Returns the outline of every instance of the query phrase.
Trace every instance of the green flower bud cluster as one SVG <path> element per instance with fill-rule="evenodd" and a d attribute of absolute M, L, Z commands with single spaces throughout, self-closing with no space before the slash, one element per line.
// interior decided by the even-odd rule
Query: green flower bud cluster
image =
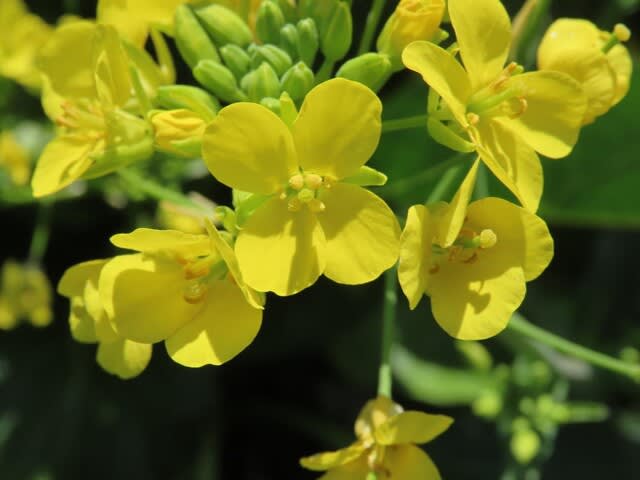
<path fill-rule="evenodd" d="M 352 20 L 349 4 L 343 1 L 331 0 L 320 2 L 303 1 L 295 4 L 286 0 L 263 0 L 255 14 L 255 33 L 240 15 L 225 6 L 214 4 L 198 8 L 183 3 L 176 11 L 174 31 L 178 50 L 199 83 L 223 103 L 246 101 L 260 103 L 279 112 L 280 97 L 285 91 L 295 103 L 300 104 L 304 97 L 319 80 L 314 73 L 314 67 L 319 61 L 319 52 L 324 58 L 325 63 L 332 65 L 346 55 L 351 46 L 352 36 Z"/>

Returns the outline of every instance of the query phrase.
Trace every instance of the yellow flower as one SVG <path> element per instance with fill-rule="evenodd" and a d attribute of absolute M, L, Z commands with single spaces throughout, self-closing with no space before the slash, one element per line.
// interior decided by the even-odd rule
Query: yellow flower
<path fill-rule="evenodd" d="M 212 4 L 220 4 L 230 8 L 240 14 L 243 0 L 124 0 L 98 0 L 97 15 L 98 22 L 115 26 L 120 34 L 136 45 L 143 46 L 147 38 L 151 27 L 156 27 L 170 32 L 172 29 L 174 14 L 177 7 L 185 3 L 201 5 Z M 261 0 L 251 0 L 249 11 L 249 24 L 253 27 L 255 23 L 255 16 Z"/>
<path fill-rule="evenodd" d="M 5 76 L 29 88 L 36 89 L 41 86 L 41 78 L 35 62 L 37 55 L 50 36 L 53 29 L 38 16 L 30 13 L 22 0 L 1 0 L 0 5 L 0 76 Z"/>
<path fill-rule="evenodd" d="M 52 322 L 51 297 L 51 287 L 45 274 L 35 266 L 25 265 L 9 260 L 4 264 L 0 273 L 0 329 L 9 330 L 15 328 L 21 319 L 28 320 L 34 327 L 46 327 Z"/>
<path fill-rule="evenodd" d="M 537 152 L 550 158 L 560 158 L 569 154 L 577 140 L 586 105 L 586 99 L 578 83 L 566 74 L 547 71 L 521 73 L 521 68 L 514 63 L 504 66 L 509 51 L 511 34 L 509 17 L 499 0 L 450 0 L 447 6 L 465 68 L 447 51 L 429 42 L 414 42 L 403 51 L 403 62 L 410 69 L 420 73 L 425 81 L 442 98 L 438 106 L 434 101 L 430 106 L 430 130 L 436 133 L 446 127 L 440 122 L 450 122 L 449 132 L 443 135 L 443 144 L 456 135 L 462 150 L 476 151 L 498 179 L 514 193 L 524 207 L 536 212 L 542 191 L 542 171 Z"/>
<path fill-rule="evenodd" d="M 400 0 L 395 10 L 386 22 L 377 42 L 377 48 L 378 52 L 387 54 L 399 61 L 403 49 L 413 41 L 424 40 L 431 40 L 437 33 L 445 11 L 445 0 Z"/>
<path fill-rule="evenodd" d="M 133 162 L 148 158 L 153 152 L 153 141 L 151 129 L 148 123 L 126 109 L 137 110 L 139 106 L 132 94 L 132 81 L 130 75 L 130 62 L 139 68 L 141 82 L 150 90 L 160 84 L 159 74 L 155 72 L 152 60 L 141 51 L 124 47 L 113 27 L 99 26 L 87 21 L 78 21 L 58 27 L 41 54 L 40 64 L 45 78 L 43 97 L 43 104 L 48 115 L 59 127 L 58 135 L 46 146 L 37 163 L 32 181 L 33 195 L 39 197 L 57 192 L 79 178 L 93 178 L 104 175 Z"/>
<path fill-rule="evenodd" d="M 196 192 L 190 192 L 188 196 L 194 203 L 198 204 L 200 208 L 194 208 L 166 201 L 159 202 L 156 218 L 158 223 L 163 229 L 178 230 L 186 233 L 197 234 L 202 234 L 206 233 L 206 217 L 214 217 L 216 204 Z"/>
<path fill-rule="evenodd" d="M 160 149 L 173 154 L 181 156 L 186 156 L 190 158 L 198 158 L 200 155 L 202 137 L 204 133 L 206 125 L 204 120 L 197 114 L 189 110 L 183 109 L 177 109 L 175 110 L 161 111 L 154 114 L 151 118 L 151 122 L 154 128 L 156 146 Z"/>
<path fill-rule="evenodd" d="M 22 186 L 27 184 L 29 180 L 31 172 L 31 167 L 27 151 L 17 142 L 13 134 L 9 131 L 0 132 L 0 167 L 8 172 L 12 182 L 16 185 Z"/>
<path fill-rule="evenodd" d="M 150 360 L 152 353 L 152 345 L 129 340 L 117 334 L 112 328 L 100 298 L 98 290 L 99 277 L 104 266 L 109 260 L 94 260 L 75 265 L 66 270 L 58 285 L 58 293 L 70 299 L 70 308 L 69 323 L 72 336 L 77 341 L 83 343 L 98 343 L 96 358 L 98 364 L 106 371 L 123 379 L 129 379 L 137 376 L 144 371 Z"/>
<path fill-rule="evenodd" d="M 386 397 L 380 396 L 374 400 L 369 401 L 360 412 L 355 424 L 355 432 L 358 440 L 348 447 L 338 451 L 321 453 L 301 459 L 301 465 L 312 471 L 328 471 L 320 480 L 365 480 L 370 472 L 374 472 L 379 480 L 440 480 L 440 474 L 429 456 L 415 444 L 427 443 L 448 429 L 453 420 L 448 416 L 428 414 L 417 411 L 403 411 L 402 407 Z"/>
<path fill-rule="evenodd" d="M 219 365 L 235 357 L 253 341 L 261 325 L 263 299 L 253 291 L 246 287 L 238 270 L 233 250 L 209 222 L 209 235 L 193 235 L 171 230 L 136 229 L 133 233 L 116 235 L 110 240 L 117 246 L 141 252 L 115 257 L 104 266 L 99 279 L 100 298 L 115 331 L 124 338 L 143 343 L 153 343 L 164 341 L 168 353 L 175 362 L 188 367 L 198 367 L 208 364 Z"/>
<path fill-rule="evenodd" d="M 595 118 L 604 114 L 621 100 L 629 90 L 632 67 L 631 57 L 626 47 L 620 43 L 628 40 L 630 33 L 628 29 L 622 25 L 617 25 L 612 33 L 601 31 L 589 20 L 564 18 L 555 21 L 545 33 L 538 50 L 538 65 L 541 70 L 554 70 L 569 74 L 581 84 L 588 99 L 588 105 L 582 124 L 592 123 Z"/>
<path fill-rule="evenodd" d="M 356 175 L 376 150 L 381 130 L 381 103 L 372 91 L 358 83 L 343 79 L 333 79 L 314 88 L 306 97 L 299 114 L 289 127 L 275 114 L 263 106 L 250 103 L 236 103 L 222 109 L 208 127 L 203 140 L 203 157 L 211 173 L 223 183 L 235 189 L 264 196 L 264 201 L 242 226 L 235 248 L 241 270 L 246 282 L 258 291 L 272 291 L 280 295 L 291 295 L 313 284 L 322 273 L 338 283 L 359 284 L 373 280 L 396 262 L 399 245 L 399 225 L 393 213 L 381 199 L 369 191 L 349 182 L 349 177 Z"/>
<path fill-rule="evenodd" d="M 501 199 L 488 197 L 468 204 L 472 191 L 479 162 L 477 159 L 451 203 L 440 203 L 427 207 L 416 205 L 409 209 L 406 225 L 402 235 L 398 275 L 400 284 L 413 310 L 424 294 L 430 295 L 432 313 L 439 325 L 452 336 L 464 340 L 478 340 L 496 335 L 506 327 L 511 316 L 523 301 L 526 290 L 525 282 L 536 279 L 548 265 L 553 255 L 553 241 L 543 220 L 527 210 Z"/>

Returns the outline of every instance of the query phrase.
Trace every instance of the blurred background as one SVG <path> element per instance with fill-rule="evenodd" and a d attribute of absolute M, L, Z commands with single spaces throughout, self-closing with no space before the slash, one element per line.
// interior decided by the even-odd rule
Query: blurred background
<path fill-rule="evenodd" d="M 150 365 L 140 377 L 124 382 L 102 371 L 95 362 L 95 346 L 78 344 L 69 337 L 67 300 L 55 295 L 53 324 L 41 329 L 26 324 L 0 334 L 0 478 L 4 480 L 147 479 L 245 480 L 318 478 L 298 466 L 298 458 L 319 451 L 339 448 L 353 441 L 352 425 L 360 407 L 376 393 L 383 281 L 355 288 L 323 281 L 293 298 L 269 297 L 263 327 L 255 342 L 228 365 L 190 370 L 171 362 L 158 344 Z M 446 480 L 640 478 L 640 384 L 524 341 L 508 332 L 490 341 L 465 347 L 452 341 L 432 320 L 427 299 L 412 313 L 401 296 L 398 311 L 398 334 L 401 347 L 394 352 L 395 397 L 404 407 L 444 413 L 456 419 L 451 429 L 426 447 Z M 557 246 L 551 268 L 530 285 L 521 313 L 535 324 L 609 355 L 635 359 L 640 345 L 640 142 L 640 73 L 636 67 L 630 93 L 622 103 L 592 125 L 585 127 L 573 155 L 560 161 L 543 160 L 546 186 L 540 213 L 549 223 Z M 110 235 L 153 224 L 156 204 L 139 196 L 129 203 L 102 193 L 116 180 L 107 178 L 101 186 L 47 208 L 52 227 L 42 266 L 54 286 L 69 265 L 115 254 L 108 241 Z M 378 191 L 401 215 L 409 205 L 423 202 L 434 184 L 420 179 L 420 171 L 451 156 L 418 129 L 386 134 L 371 164 L 389 175 L 389 183 Z M 50 132 L 37 97 L 8 79 L 0 78 L 0 128 L 13 129 L 35 158 Z M 39 207 L 27 197 L 14 198 L 0 193 L 0 265 L 9 259 L 26 260 Z M 620 21 L 639 34 L 638 0 L 592 1 L 565 0 L 554 2 L 552 16 L 586 17 L 607 31 Z M 422 113 L 427 89 L 417 76 L 403 72 L 381 91 L 387 119 Z M 96 2 L 82 0 L 28 0 L 30 9 L 52 24 L 64 13 L 93 17 Z M 185 183 L 184 191 L 195 190 L 219 203 L 230 203 L 230 193 L 208 175 Z M 368 1 L 353 0 L 356 29 L 361 29 Z M 628 44 L 637 62 L 637 37 Z M 498 185 L 489 182 L 490 192 L 505 195 Z M 514 14 L 521 1 L 504 2 Z M 180 81 L 190 82 L 188 70 L 182 69 Z"/>

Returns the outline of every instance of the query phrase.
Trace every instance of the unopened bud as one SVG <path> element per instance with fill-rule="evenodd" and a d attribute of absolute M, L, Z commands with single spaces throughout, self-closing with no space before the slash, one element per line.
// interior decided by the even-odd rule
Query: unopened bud
<path fill-rule="evenodd" d="M 247 100 L 246 94 L 239 89 L 235 78 L 232 72 L 224 66 L 216 62 L 209 60 L 204 60 L 199 62 L 193 71 L 194 77 L 205 87 L 224 102 L 229 103 Z"/>
<path fill-rule="evenodd" d="M 230 44 L 220 48 L 220 54 L 225 64 L 238 80 L 248 73 L 251 67 L 251 59 L 244 49 L 236 45 Z"/>
<path fill-rule="evenodd" d="M 314 73 L 304 62 L 299 62 L 289 69 L 282 78 L 282 90 L 287 92 L 294 101 L 301 101 L 305 96 L 314 86 Z"/>
<path fill-rule="evenodd" d="M 270 110 L 277 115 L 280 115 L 281 109 L 281 107 L 279 99 L 271 97 L 265 97 L 260 100 L 260 104 L 264 106 Z"/>
<path fill-rule="evenodd" d="M 265 0 L 260 5 L 257 12 L 256 25 L 257 36 L 263 43 L 278 44 L 280 40 L 280 31 L 285 23 L 285 17 L 278 3 L 271 0 Z"/>
<path fill-rule="evenodd" d="M 299 54 L 298 52 L 299 48 L 299 37 L 298 32 L 295 26 L 288 23 L 283 26 L 280 32 L 280 40 L 279 45 L 283 50 L 287 52 L 293 61 L 297 61 Z"/>
<path fill-rule="evenodd" d="M 160 107 L 167 110 L 186 109 L 196 113 L 206 121 L 212 120 L 220 109 L 220 105 L 217 99 L 204 90 L 198 87 L 187 85 L 167 85 L 158 87 L 155 99 L 156 104 Z"/>
<path fill-rule="evenodd" d="M 301 61 L 312 67 L 318 51 L 320 42 L 318 30 L 315 21 L 311 18 L 304 18 L 298 22 L 296 27 L 299 41 L 298 44 L 298 55 Z"/>
<path fill-rule="evenodd" d="M 349 60 L 343 64 L 336 74 L 336 77 L 340 77 L 359 82 L 369 87 L 374 91 L 378 91 L 386 82 L 392 74 L 392 64 L 387 55 L 378 53 L 366 53 Z"/>
<path fill-rule="evenodd" d="M 352 39 L 352 29 L 353 29 L 351 12 L 348 4 L 343 1 L 339 1 L 335 6 L 321 34 L 321 48 L 324 55 L 328 60 L 334 62 L 340 60 L 346 55 L 351 45 Z"/>
<path fill-rule="evenodd" d="M 203 119 L 195 113 L 185 109 L 177 109 L 179 110 L 162 111 L 152 116 L 151 120 L 155 133 L 155 142 L 158 147 L 163 150 L 174 154 L 191 158 L 196 158 L 200 156 L 202 138 L 206 125 Z"/>
<path fill-rule="evenodd" d="M 249 97 L 252 101 L 258 102 L 266 97 L 278 98 L 280 94 L 280 83 L 277 75 L 273 68 L 266 62 L 260 65 L 257 69 L 250 73 L 246 86 Z"/>
<path fill-rule="evenodd" d="M 231 10 L 221 5 L 213 4 L 200 9 L 196 11 L 197 17 L 201 20 L 202 24 L 217 46 L 221 47 L 228 44 L 234 44 L 241 47 L 245 47 L 250 44 L 253 39 L 253 35 L 247 23 L 237 14 Z"/>
<path fill-rule="evenodd" d="M 174 23 L 174 28 L 176 45 L 182 57 L 189 66 L 189 67 L 194 68 L 200 60 L 206 59 L 219 61 L 217 49 L 189 6 L 183 4 L 176 8 Z"/>
<path fill-rule="evenodd" d="M 251 61 L 253 69 L 259 68 L 262 63 L 267 62 L 274 70 L 279 78 L 292 66 L 291 57 L 282 49 L 274 45 L 264 45 L 262 46 L 258 46 L 251 52 Z"/>
<path fill-rule="evenodd" d="M 525 465 L 529 464 L 536 456 L 539 452 L 541 443 L 540 438 L 536 432 L 529 428 L 522 428 L 513 433 L 510 444 L 511 453 L 518 463 Z"/>

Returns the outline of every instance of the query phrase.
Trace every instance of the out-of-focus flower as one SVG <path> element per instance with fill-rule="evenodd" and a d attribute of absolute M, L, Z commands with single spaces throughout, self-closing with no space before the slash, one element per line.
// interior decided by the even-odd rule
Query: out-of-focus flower
<path fill-rule="evenodd" d="M 197 114 L 189 110 L 183 109 L 178 109 L 174 110 L 161 111 L 152 115 L 151 122 L 154 128 L 154 133 L 156 146 L 160 149 L 173 154 L 190 158 L 198 158 L 201 153 L 201 146 L 206 124 L 204 119 Z"/>
<path fill-rule="evenodd" d="M 3 266 L 0 275 L 0 329 L 9 330 L 15 328 L 22 319 L 37 327 L 45 327 L 51 323 L 53 316 L 51 308 L 51 286 L 44 272 L 32 265 L 23 265 L 9 259 Z"/>
<path fill-rule="evenodd" d="M 361 411 L 355 423 L 356 442 L 341 450 L 321 453 L 301 459 L 301 466 L 316 471 L 327 471 L 320 480 L 365 480 L 369 473 L 375 473 L 378 480 L 440 480 L 440 475 L 437 468 L 427 454 L 414 444 L 427 443 L 448 429 L 453 420 L 448 416 L 428 414 L 417 411 L 403 411 L 402 407 L 386 397 L 382 396 L 368 402 Z"/>
<path fill-rule="evenodd" d="M 537 210 L 542 191 L 542 170 L 537 152 L 551 158 L 560 158 L 569 154 L 577 140 L 586 107 L 586 98 L 579 84 L 568 75 L 560 72 L 540 71 L 525 73 L 514 62 L 505 66 L 511 39 L 509 16 L 499 0 L 449 0 L 448 7 L 464 68 L 451 53 L 429 42 L 414 42 L 403 51 L 403 62 L 408 68 L 419 73 L 441 99 L 430 103 L 429 130 L 435 139 L 448 146 L 464 151 L 477 151 L 483 161 L 498 179 L 514 193 L 523 206 L 533 212 Z"/>
<path fill-rule="evenodd" d="M 548 265 L 553 255 L 553 241 L 544 221 L 529 211 L 498 198 L 485 198 L 469 204 L 479 160 L 476 161 L 450 204 L 442 202 L 426 207 L 418 204 L 409 209 L 406 225 L 402 235 L 398 275 L 401 286 L 413 310 L 424 294 L 430 296 L 433 315 L 440 326 L 452 336 L 464 340 L 480 340 L 496 335 L 506 327 L 510 318 L 523 301 L 526 290 L 525 282 L 535 279 Z"/>
<path fill-rule="evenodd" d="M 30 13 L 22 0 L 1 0 L 0 5 L 0 75 L 7 77 L 29 88 L 36 89 L 41 86 L 41 77 L 36 65 L 36 58 L 42 47 L 48 40 L 52 32 L 53 28 L 36 15 Z"/>
<path fill-rule="evenodd" d="M 99 296 L 98 289 L 98 284 L 100 273 L 108 260 L 94 260 L 75 265 L 66 270 L 58 285 L 58 293 L 70 299 L 70 308 L 69 323 L 72 336 L 77 341 L 83 343 L 98 343 L 96 359 L 99 365 L 106 371 L 123 379 L 129 379 L 137 376 L 144 371 L 150 360 L 152 353 L 152 345 L 132 341 L 118 335 L 111 326 Z"/>
<path fill-rule="evenodd" d="M 188 197 L 201 208 L 198 208 L 182 205 L 166 201 L 159 202 L 156 220 L 162 229 L 177 230 L 187 233 L 194 234 L 204 234 L 207 232 L 206 227 L 206 218 L 211 218 L 215 216 L 215 212 L 216 204 L 205 197 L 195 192 L 190 192 Z"/>
<path fill-rule="evenodd" d="M 231 241 L 229 236 L 221 234 L 209 223 L 209 235 L 192 235 L 177 231 L 165 230 L 138 229 L 129 234 L 116 235 L 111 239 L 115 245 L 139 252 L 115 257 L 104 266 L 99 279 L 100 298 L 114 329 L 118 335 L 136 342 L 153 343 L 163 341 L 171 358 L 178 363 L 190 367 L 198 367 L 208 364 L 219 365 L 228 361 L 245 349 L 255 338 L 261 325 L 263 299 L 243 283 L 232 248 L 226 241 Z"/>
<path fill-rule="evenodd" d="M 14 184 L 20 186 L 27 185 L 31 174 L 31 168 L 28 153 L 16 140 L 14 135 L 9 131 L 0 132 L 0 168 L 6 171 Z"/>
<path fill-rule="evenodd" d="M 322 273 L 338 283 L 359 284 L 371 281 L 395 263 L 398 251 L 399 226 L 394 214 L 382 199 L 349 179 L 360 172 L 377 147 L 381 130 L 381 103 L 372 91 L 358 83 L 343 79 L 333 79 L 314 88 L 306 97 L 300 111 L 290 127 L 271 111 L 259 104 L 237 103 L 222 109 L 208 127 L 203 142 L 203 157 L 211 173 L 219 180 L 235 189 L 253 193 L 264 198 L 264 202 L 255 209 L 240 231 L 235 247 L 243 277 L 249 285 L 259 291 L 272 291 L 280 295 L 291 295 L 313 284 Z"/>
<path fill-rule="evenodd" d="M 591 123 L 621 101 L 628 91 L 633 68 L 631 57 L 627 49 L 622 43 L 629 39 L 630 31 L 623 25 L 617 24 L 613 32 L 600 31 L 590 20 L 563 18 L 555 21 L 545 33 L 538 50 L 538 65 L 541 70 L 551 70 L 567 73 L 580 83 L 588 99 L 588 106 L 583 119 L 583 124 Z"/>

